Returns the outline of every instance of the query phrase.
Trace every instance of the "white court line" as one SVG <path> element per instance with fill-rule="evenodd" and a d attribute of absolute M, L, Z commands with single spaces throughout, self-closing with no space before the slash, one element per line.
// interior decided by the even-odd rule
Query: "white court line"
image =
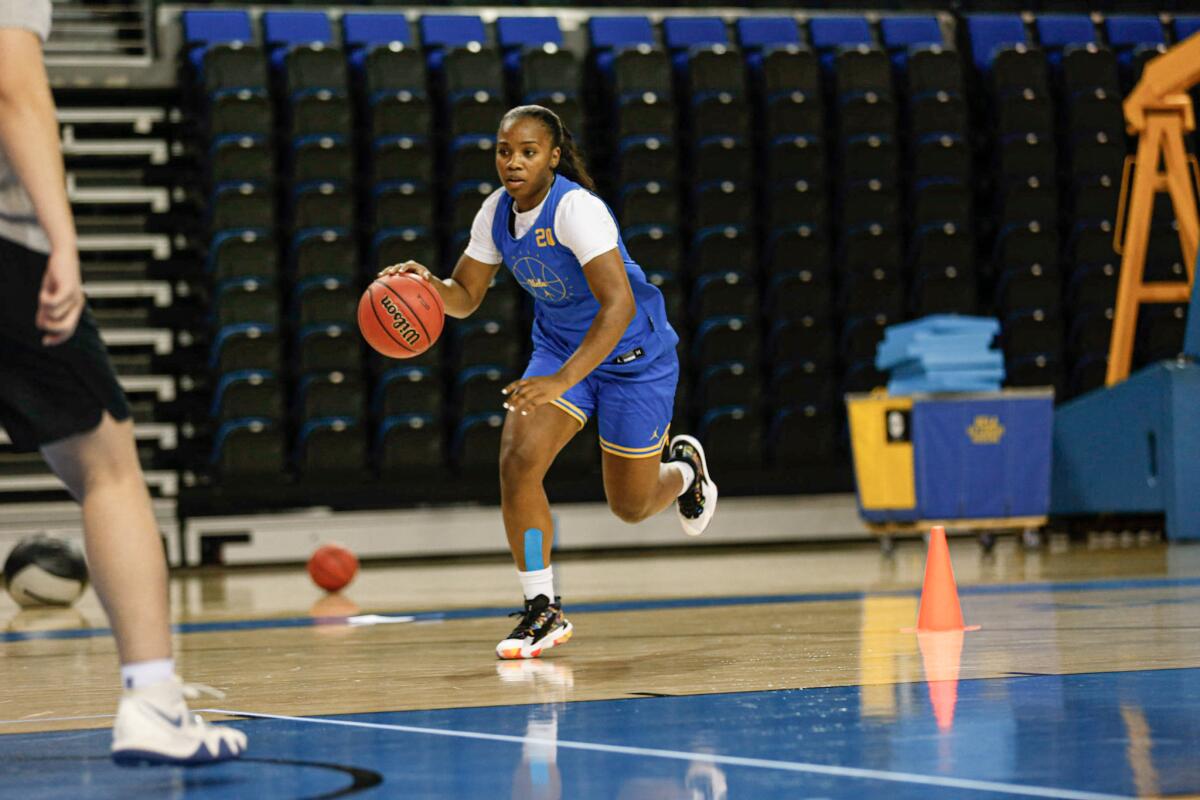
<path fill-rule="evenodd" d="M 22 719 L 16 719 L 0 720 L 0 725 L 5 725 L 35 723 L 52 722 L 77 721 L 115 718 L 116 714 L 100 714 L 98 715 L 70 716 L 56 717 L 39 717 L 35 716 Z"/>
<path fill-rule="evenodd" d="M 200 711 L 243 717 L 392 731 L 408 733 L 522 744 L 533 744 L 578 750 L 653 757 L 693 762 L 698 761 L 716 764 L 884 781 L 1066 800 L 1137 800 L 1132 797 L 1046 787 L 859 768 L 689 752 L 498 734 L 399 725 L 338 720 L 316 717 L 301 717 L 211 708 Z"/>

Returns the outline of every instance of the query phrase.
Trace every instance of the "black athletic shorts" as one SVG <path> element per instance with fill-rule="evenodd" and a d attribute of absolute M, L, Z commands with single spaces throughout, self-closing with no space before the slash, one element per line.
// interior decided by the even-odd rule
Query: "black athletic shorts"
<path fill-rule="evenodd" d="M 34 323 L 47 257 L 0 237 L 0 425 L 7 431 L 17 451 L 34 451 L 46 444 L 95 429 L 105 409 L 118 421 L 129 418 L 131 411 L 89 308 L 85 308 L 74 336 L 63 344 L 48 347 L 41 344 L 43 334 Z"/>

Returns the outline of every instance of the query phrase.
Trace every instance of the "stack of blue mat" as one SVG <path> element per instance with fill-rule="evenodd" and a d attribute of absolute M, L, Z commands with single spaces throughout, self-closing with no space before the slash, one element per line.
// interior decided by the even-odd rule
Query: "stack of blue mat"
<path fill-rule="evenodd" d="M 877 350 L 876 368 L 891 374 L 887 392 L 892 395 L 908 395 L 922 393 L 999 391 L 1005 375 L 1003 356 L 999 350 L 991 349 L 992 342 L 999 331 L 999 323 L 996 319 L 951 315 L 933 315 L 914 321 L 889 327 Z"/>

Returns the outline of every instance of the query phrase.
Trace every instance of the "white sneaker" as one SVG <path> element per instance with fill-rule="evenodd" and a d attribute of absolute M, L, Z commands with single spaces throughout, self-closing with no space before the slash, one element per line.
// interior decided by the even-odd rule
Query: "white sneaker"
<path fill-rule="evenodd" d="M 247 748 L 246 734 L 234 728 L 210 725 L 189 710 L 185 699 L 196 699 L 202 690 L 222 698 L 216 690 L 194 684 L 183 684 L 177 675 L 170 680 L 146 688 L 125 690 L 121 698 L 113 731 L 112 757 L 117 764 L 125 766 L 162 764 L 179 766 L 202 765 L 238 758 Z"/>
<path fill-rule="evenodd" d="M 718 497 L 718 489 L 708 472 L 704 450 L 699 441 L 689 435 L 677 435 L 671 439 L 668 461 L 683 461 L 692 466 L 695 472 L 695 478 L 692 483 L 677 499 L 677 511 L 681 525 L 685 533 L 690 536 L 698 536 L 704 532 L 715 513 Z"/>

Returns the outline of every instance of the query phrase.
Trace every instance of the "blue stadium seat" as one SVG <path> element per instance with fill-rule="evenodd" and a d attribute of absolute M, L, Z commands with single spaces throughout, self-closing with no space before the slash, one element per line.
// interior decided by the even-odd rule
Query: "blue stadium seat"
<path fill-rule="evenodd" d="M 1127 92 L 1138 80 L 1145 63 L 1165 51 L 1167 46 L 1166 32 L 1160 19 L 1150 14 L 1140 15 L 1109 15 L 1104 22 L 1109 44 L 1115 52 L 1122 72 L 1122 89 Z"/>
<path fill-rule="evenodd" d="M 244 134 L 270 136 L 274 134 L 274 112 L 269 93 L 265 88 L 235 87 L 215 89 L 209 94 L 201 109 L 203 130 L 209 139 L 224 135 L 237 135 Z"/>
<path fill-rule="evenodd" d="M 801 405 L 788 405 L 777 410 L 771 418 L 767 440 L 769 461 L 775 467 L 797 467 L 809 464 L 827 462 L 835 458 L 837 433 L 836 415 L 830 403 L 809 403 Z"/>
<path fill-rule="evenodd" d="M 770 405 L 777 409 L 793 404 L 826 404 L 832 406 L 834 402 L 835 384 L 832 366 L 834 357 L 831 346 L 827 352 L 823 351 L 819 358 L 787 362 L 777 362 L 772 365 L 768 385 L 768 394 Z"/>
<path fill-rule="evenodd" d="M 382 477 L 436 477 L 445 471 L 445 459 L 443 451 L 443 433 L 438 414 L 398 414 L 388 416 L 381 421 L 375 437 L 374 458 Z"/>
<path fill-rule="evenodd" d="M 540 17 L 500 17 L 496 22 L 497 39 L 504 54 L 505 67 L 511 78 L 520 102 L 539 104 L 554 110 L 571 131 L 582 131 L 584 122 L 579 100 L 582 83 L 581 66 L 571 51 L 563 47 L 563 35 L 555 16 Z"/>
<path fill-rule="evenodd" d="M 428 136 L 389 133 L 373 138 L 367 158 L 366 175 L 369 185 L 392 181 L 414 180 L 428 183 L 434 179 L 434 153 Z"/>
<path fill-rule="evenodd" d="M 323 229 L 306 229 L 293 236 L 289 248 L 289 273 L 293 279 L 300 280 L 326 275 L 334 276 L 343 280 L 356 280 L 359 270 L 359 256 L 355 237 L 350 229 L 327 228 Z"/>
<path fill-rule="evenodd" d="M 453 459 L 459 471 L 468 474 L 493 473 L 499 460 L 501 431 L 504 419 L 502 413 L 495 412 L 467 416 L 460 421 L 455 430 L 452 445 Z"/>
<path fill-rule="evenodd" d="M 922 225 L 951 223 L 960 229 L 968 229 L 974 224 L 972 194 L 971 188 L 957 180 L 934 179 L 915 181 L 912 186 L 908 209 L 910 224 L 915 228 Z"/>
<path fill-rule="evenodd" d="M 267 85 L 266 62 L 261 49 L 256 45 L 249 15 L 243 11 L 188 10 L 182 13 L 183 32 L 189 60 L 198 81 L 208 94 L 223 89 L 265 89 Z"/>
<path fill-rule="evenodd" d="M 494 368 L 499 367 L 505 370 L 515 369 L 521 354 L 522 342 L 514 329 L 502 321 L 483 319 L 473 315 L 469 320 L 454 320 L 448 327 L 447 334 L 451 369 L 457 372 L 476 367 Z M 495 408 L 494 403 L 487 408 Z"/>
<path fill-rule="evenodd" d="M 488 131 L 456 136 L 448 141 L 446 166 L 444 177 L 451 185 L 464 181 L 490 181 L 497 180 L 495 161 L 496 136 L 494 132 L 500 119 L 498 115 Z M 480 128 L 486 118 L 480 118 Z"/>
<path fill-rule="evenodd" d="M 276 176 L 273 149 L 268 135 L 230 134 L 215 137 L 208 145 L 206 168 L 207 185 L 214 186 L 230 182 L 250 182 L 265 185 L 273 183 Z"/>
<path fill-rule="evenodd" d="M 301 422 L 320 418 L 337 417 L 362 419 L 366 407 L 364 382 L 359 375 L 338 370 L 325 372 L 312 372 L 301 375 L 296 385 L 293 397 L 293 415 L 296 420 Z"/>
<path fill-rule="evenodd" d="M 283 390 L 277 375 L 270 370 L 252 369 L 242 369 L 221 374 L 214 391 L 210 408 L 210 418 L 223 422 L 237 418 L 254 417 L 276 421 L 281 420 L 283 415 Z"/>
<path fill-rule="evenodd" d="M 350 228 L 354 226 L 356 217 L 353 195 L 347 183 L 331 181 L 311 181 L 295 185 L 287 196 L 288 233 L 292 233 L 309 228 Z"/>
<path fill-rule="evenodd" d="M 630 183 L 655 181 L 665 184 L 673 183 L 679 176 L 678 154 L 673 139 L 668 135 L 655 134 L 651 135 L 634 135 L 626 136 L 619 140 L 614 155 L 615 184 L 620 188 Z"/>
<path fill-rule="evenodd" d="M 749 273 L 726 270 L 726 272 L 709 272 L 698 276 L 693 283 L 690 305 L 690 315 L 692 319 L 701 321 L 709 318 L 727 316 L 740 316 L 751 318 L 761 314 L 758 289 Z"/>
<path fill-rule="evenodd" d="M 622 238 L 631 256 L 648 272 L 678 274 L 683 268 L 682 244 L 674 226 L 659 224 L 645 224 L 622 229 Z"/>
<path fill-rule="evenodd" d="M 657 45 L 653 25 L 645 16 L 599 17 L 590 17 L 588 23 L 593 59 L 606 103 L 612 110 L 614 118 L 610 126 L 615 132 L 616 141 L 630 135 L 657 135 L 672 136 L 675 130 L 674 109 L 674 84 L 670 61 L 665 51 Z"/>
<path fill-rule="evenodd" d="M 212 321 L 216 328 L 247 323 L 274 326 L 280 323 L 281 313 L 279 308 L 278 297 L 273 281 L 268 278 L 250 277 L 224 279 L 214 287 L 211 310 Z"/>
<path fill-rule="evenodd" d="M 701 416 L 698 428 L 698 436 L 705 446 L 715 452 L 720 451 L 731 466 L 748 467 L 758 466 L 762 461 L 763 426 L 760 411 L 747 406 L 726 406 L 708 411 Z"/>
<path fill-rule="evenodd" d="M 802 44 L 801 32 L 795 18 L 783 16 L 741 17 L 735 24 L 738 42 L 745 51 L 760 50 L 775 47 Z"/>
<path fill-rule="evenodd" d="M 815 17 L 809 24 L 814 47 L 821 56 L 822 63 L 833 80 L 835 101 L 838 106 L 837 128 L 842 136 L 876 132 L 895 134 L 896 115 L 891 64 L 885 52 L 876 45 L 868 21 L 863 17 Z"/>
<path fill-rule="evenodd" d="M 733 361 L 709 366 L 700 371 L 692 395 L 694 411 L 702 415 L 713 409 L 734 405 L 750 408 L 758 408 L 762 401 L 761 382 L 758 365 L 739 361 Z"/>
<path fill-rule="evenodd" d="M 396 264 L 411 260 L 436 270 L 441 266 L 441 250 L 437 240 L 429 229 L 421 227 L 407 227 L 405 228 L 385 228 L 377 230 L 371 241 L 371 256 L 367 269 L 368 273 Z"/>
<path fill-rule="evenodd" d="M 367 92 L 405 89 L 418 91 L 423 95 L 425 90 L 425 68 L 405 15 L 394 13 L 348 13 L 342 16 L 343 37 L 351 66 L 364 77 Z"/>
<path fill-rule="evenodd" d="M 394 366 L 379 377 L 372 396 L 371 410 L 374 417 L 384 419 L 391 416 L 412 414 L 432 416 L 440 416 L 446 399 L 439 371 L 431 366 Z"/>
<path fill-rule="evenodd" d="M 973 59 L 977 69 L 985 73 L 990 72 L 1001 54 L 1009 51 L 1029 48 L 1028 33 L 1020 16 L 1013 14 L 974 14 L 967 17 L 967 26 Z"/>
<path fill-rule="evenodd" d="M 222 423 L 215 435 L 210 460 L 210 467 L 220 479 L 232 479 L 250 476 L 277 477 L 283 473 L 285 465 L 283 434 L 276 422 L 268 418 L 237 418 Z"/>
<path fill-rule="evenodd" d="M 793 271 L 805 267 L 817 270 L 827 270 L 832 262 L 830 243 L 825 229 L 811 224 L 801 224 L 768 232 L 765 245 L 766 258 L 763 267 L 767 275 Z"/>
<path fill-rule="evenodd" d="M 302 279 L 296 282 L 292 291 L 291 306 L 291 316 L 293 323 L 301 327 L 315 325 L 351 325 L 355 321 L 360 294 L 355 283 L 341 276 L 319 275 Z"/>
<path fill-rule="evenodd" d="M 697 324 L 692 344 L 693 352 L 693 363 L 700 368 L 717 363 L 741 360 L 755 362 L 759 359 L 760 347 L 758 329 L 754 319 L 746 317 L 730 316 L 709 318 Z"/>
<path fill-rule="evenodd" d="M 430 70 L 439 81 L 451 109 L 462 94 L 483 91 L 500 95 L 503 91 L 503 70 L 499 56 L 488 42 L 487 32 L 481 18 L 473 15 L 447 15 L 425 14 L 420 18 L 420 31 Z"/>
<path fill-rule="evenodd" d="M 354 417 L 334 417 L 311 418 L 300 425 L 294 445 L 293 459 L 298 472 L 303 476 L 338 477 L 352 478 L 364 474 L 367 467 L 367 451 L 364 431 L 360 420 Z"/>
<path fill-rule="evenodd" d="M 749 136 L 751 124 L 747 97 L 746 68 L 740 52 L 730 45 L 724 21 L 715 17 L 669 17 L 663 22 L 664 37 L 682 81 L 688 111 L 686 129 L 692 146 L 702 138 L 713 136 Z"/>
<path fill-rule="evenodd" d="M 468 366 L 453 375 L 452 404 L 460 417 L 469 417 L 473 415 L 496 413 L 502 406 L 503 399 L 500 393 L 502 388 L 516 376 L 509 366 L 493 364 L 479 364 L 472 366 Z"/>
<path fill-rule="evenodd" d="M 751 274 L 757 272 L 758 266 L 756 250 L 751 230 L 744 226 L 730 225 L 717 225 L 697 230 L 692 241 L 686 271 L 694 278 L 713 273 L 723 274 L 730 271 Z"/>
<path fill-rule="evenodd" d="M 773 322 L 786 319 L 801 320 L 807 316 L 819 316 L 827 314 L 832 300 L 832 290 L 830 282 L 830 273 L 827 266 L 807 266 L 803 269 L 771 276 L 762 301 L 768 317 Z"/>
<path fill-rule="evenodd" d="M 206 271 L 211 278 L 218 281 L 229 278 L 244 277 L 275 277 L 278 272 L 278 249 L 271 230 L 264 228 L 236 228 L 216 231 L 209 245 L 206 260 Z"/>
<path fill-rule="evenodd" d="M 341 49 L 335 45 L 331 21 L 324 11 L 268 11 L 263 14 L 262 21 L 265 41 L 269 51 L 272 66 L 279 76 L 286 93 L 294 99 L 298 93 L 317 90 L 324 90 L 344 93 L 347 86 L 347 63 Z"/>
<path fill-rule="evenodd" d="M 359 371 L 361 367 L 361 338 L 356 329 L 348 325 L 325 324 L 303 326 L 297 332 L 292 350 L 292 365 L 296 373 L 323 371 Z"/>
<path fill-rule="evenodd" d="M 354 181 L 356 174 L 356 164 L 349 137 L 344 135 L 311 135 L 293 136 L 288 144 L 286 169 L 291 181 L 299 183 L 321 181 L 348 183 Z"/>
<path fill-rule="evenodd" d="M 254 323 L 225 326 L 216 332 L 210 349 L 209 364 L 210 373 L 223 373 L 244 369 L 256 369 L 278 371 L 282 365 L 282 350 L 276 326 Z"/>
<path fill-rule="evenodd" d="M 433 206 L 435 202 L 434 196 L 426 184 L 417 181 L 382 182 L 370 188 L 368 200 L 370 228 L 378 233 L 388 227 L 433 229 L 434 221 Z"/>

